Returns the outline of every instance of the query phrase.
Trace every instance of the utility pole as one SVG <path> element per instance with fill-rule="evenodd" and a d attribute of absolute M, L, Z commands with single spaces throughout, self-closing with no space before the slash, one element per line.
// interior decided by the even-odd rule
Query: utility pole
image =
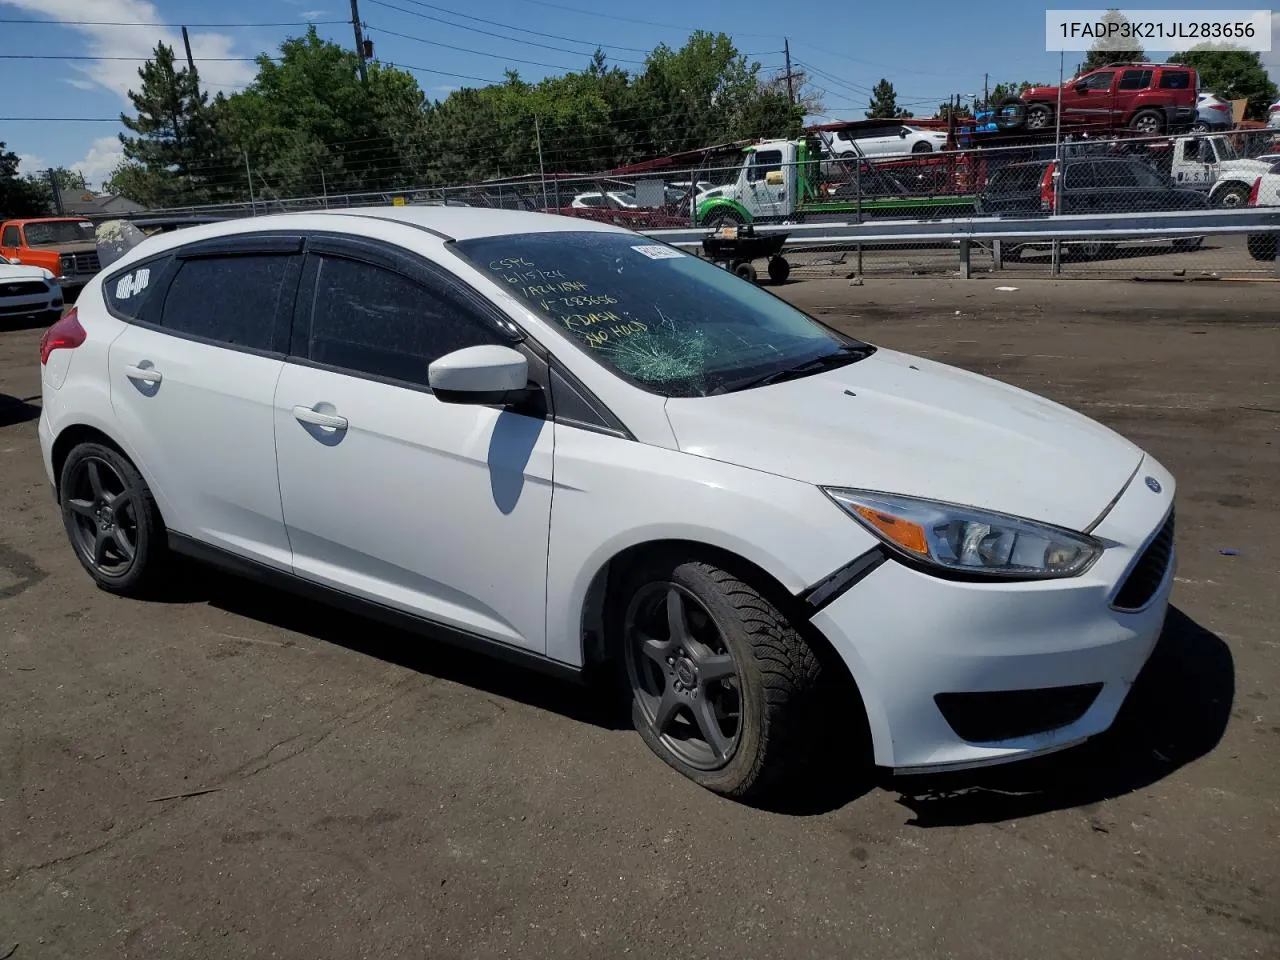
<path fill-rule="evenodd" d="M 47 172 L 55 214 L 60 216 L 64 214 L 64 209 L 59 182 L 55 170 L 51 167 Z"/>
<path fill-rule="evenodd" d="M 796 102 L 795 92 L 792 79 L 792 68 L 789 50 L 789 39 L 784 37 L 784 51 L 786 74 L 787 87 L 790 105 L 794 106 Z"/>
<path fill-rule="evenodd" d="M 983 103 L 984 109 L 991 109 L 989 87 L 989 74 L 984 73 L 984 90 Z"/>
<path fill-rule="evenodd" d="M 184 43 L 189 70 L 194 77 L 196 70 L 187 28 L 186 26 L 182 26 L 181 30 Z"/>
<path fill-rule="evenodd" d="M 358 0 L 351 0 L 352 21 L 357 55 L 359 59 L 359 72 L 362 84 L 367 84 L 366 51 L 358 9 Z"/>

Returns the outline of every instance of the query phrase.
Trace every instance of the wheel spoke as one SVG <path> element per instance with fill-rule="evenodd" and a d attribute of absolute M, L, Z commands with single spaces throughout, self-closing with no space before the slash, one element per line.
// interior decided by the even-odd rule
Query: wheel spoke
<path fill-rule="evenodd" d="M 659 640 L 638 631 L 637 635 L 641 641 L 641 647 L 646 656 L 647 656 L 664 669 L 667 667 L 667 661 L 675 644 L 670 640 Z"/>
<path fill-rule="evenodd" d="M 690 635 L 686 614 L 685 601 L 682 593 L 676 587 L 671 587 L 668 591 L 666 601 L 666 610 L 668 619 L 669 637 L 670 642 L 687 645 Z"/>
<path fill-rule="evenodd" d="M 117 526 L 111 532 L 109 536 L 112 542 L 125 561 L 132 561 L 135 554 L 135 547 L 121 528 Z"/>
<path fill-rule="evenodd" d="M 104 490 L 99 469 L 99 465 L 96 461 L 90 460 L 87 464 L 87 473 L 93 495 L 94 501 L 100 503 L 104 501 Z"/>
<path fill-rule="evenodd" d="M 703 682 L 708 683 L 729 678 L 735 676 L 735 668 L 731 655 L 726 654 L 715 654 L 701 659 L 697 664 L 699 676 Z"/>
<path fill-rule="evenodd" d="M 711 747 L 717 759 L 722 759 L 727 755 L 730 743 L 723 733 L 715 715 L 712 703 L 706 697 L 701 697 L 693 703 L 693 712 L 698 728 L 707 744 Z"/>
<path fill-rule="evenodd" d="M 97 530 L 95 535 L 92 553 L 93 563 L 97 566 L 102 566 L 106 559 L 106 550 L 110 540 L 109 534 L 101 530 Z"/>
<path fill-rule="evenodd" d="M 86 500 L 68 498 L 67 504 L 73 513 L 91 520 L 96 520 L 94 504 L 90 501 Z"/>
<path fill-rule="evenodd" d="M 677 713 L 680 703 L 680 699 L 671 687 L 667 686 L 663 693 L 655 713 L 654 727 L 659 734 L 666 733 Z"/>

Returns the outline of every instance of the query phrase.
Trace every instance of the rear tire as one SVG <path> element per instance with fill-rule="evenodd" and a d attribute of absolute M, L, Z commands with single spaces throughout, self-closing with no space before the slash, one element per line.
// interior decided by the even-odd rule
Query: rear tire
<path fill-rule="evenodd" d="M 1042 103 L 1034 103 L 1027 106 L 1025 123 L 1026 129 L 1037 130 L 1047 129 L 1053 123 L 1054 111 L 1050 106 Z"/>
<path fill-rule="evenodd" d="M 1250 235 L 1247 239 L 1247 246 L 1250 256 L 1257 261 L 1275 261 L 1277 250 L 1277 237 L 1273 234 L 1264 234 L 1260 235 Z"/>
<path fill-rule="evenodd" d="M 789 263 L 784 257 L 775 257 L 768 260 L 767 269 L 770 280 L 775 284 L 781 284 L 785 283 L 789 276 L 791 268 Z"/>
<path fill-rule="evenodd" d="M 64 525 L 78 560 L 100 589 L 111 593 L 134 597 L 147 595 L 158 585 L 167 554 L 167 535 L 150 489 L 131 462 L 116 450 L 98 443 L 82 443 L 71 450 L 63 465 L 58 489 Z"/>
<path fill-rule="evenodd" d="M 707 790 L 742 801 L 760 802 L 776 794 L 791 775 L 801 772 L 821 719 L 820 662 L 814 650 L 762 593 L 733 574 L 708 563 L 674 558 L 649 562 L 632 571 L 620 586 L 614 605 L 614 632 L 624 643 L 624 664 L 631 693 L 633 722 L 645 743 L 666 763 Z"/>
<path fill-rule="evenodd" d="M 1165 124 L 1165 118 L 1159 111 L 1151 110 L 1138 111 L 1132 121 L 1132 129 L 1141 136 L 1157 136 L 1164 132 Z"/>

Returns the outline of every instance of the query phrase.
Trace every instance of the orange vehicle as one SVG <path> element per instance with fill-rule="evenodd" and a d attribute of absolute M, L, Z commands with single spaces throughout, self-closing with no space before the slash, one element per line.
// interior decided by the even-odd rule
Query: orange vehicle
<path fill-rule="evenodd" d="M 9 220 L 0 225 L 0 255 L 13 262 L 50 269 L 64 290 L 76 290 L 85 285 L 100 269 L 99 258 L 93 222 L 82 218 L 61 217 Z"/>

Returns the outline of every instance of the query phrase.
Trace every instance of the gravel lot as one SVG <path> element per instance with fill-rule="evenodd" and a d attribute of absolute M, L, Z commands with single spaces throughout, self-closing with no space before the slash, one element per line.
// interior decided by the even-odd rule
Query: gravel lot
<path fill-rule="evenodd" d="M 833 777 L 830 788 L 798 794 L 786 812 L 756 811 L 718 799 L 674 775 L 587 693 L 208 573 L 165 604 L 117 600 L 94 589 L 68 549 L 38 460 L 36 330 L 0 333 L 0 768 L 0 958 L 150 958 L 620 957 L 845 958 L 1223 958 L 1280 956 L 1280 423 L 1280 285 L 1022 280 L 1014 292 L 994 291 L 995 281 L 823 281 L 788 284 L 783 295 L 873 341 L 965 366 L 1053 397 L 1112 425 L 1154 453 L 1179 477 L 1180 576 L 1166 633 L 1112 733 L 1074 752 L 985 773 L 926 779 Z"/>

